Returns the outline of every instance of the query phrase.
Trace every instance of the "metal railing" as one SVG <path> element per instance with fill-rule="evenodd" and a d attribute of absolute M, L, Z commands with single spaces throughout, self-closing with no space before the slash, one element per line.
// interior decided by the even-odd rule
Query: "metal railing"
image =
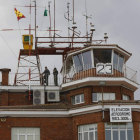
<path fill-rule="evenodd" d="M 123 66 L 113 65 L 113 70 L 112 74 L 97 74 L 96 69 L 97 68 L 94 68 L 92 64 L 87 64 L 89 65 L 81 66 L 74 68 L 74 66 L 67 70 L 62 74 L 59 73 L 57 77 L 58 77 L 57 80 L 58 85 L 61 85 L 62 83 L 66 83 L 74 81 L 88 77 L 120 77 L 124 77 L 136 83 L 137 83 L 137 72 L 133 70 L 125 65 Z M 15 78 L 16 74 L 14 73 L 10 73 L 9 76 L 9 85 L 29 85 L 29 78 L 28 74 L 24 75 L 22 74 L 18 74 L 15 82 Z M 31 85 L 45 85 L 39 80 L 41 79 L 42 81 L 43 77 L 43 76 L 38 74 L 31 74 Z M 54 77 L 53 73 L 51 73 L 48 78 L 48 85 L 55 85 L 54 78 Z M 2 75 L 0 71 L 0 83 L 2 80 Z"/>
<path fill-rule="evenodd" d="M 113 64 L 112 74 L 97 74 L 96 68 L 93 67 L 93 64 L 88 64 L 84 66 L 81 66 L 74 68 L 74 66 L 71 67 L 71 69 L 65 71 L 64 78 L 63 77 L 63 82 L 66 83 L 77 80 L 82 79 L 88 77 L 118 77 L 116 78 L 120 77 L 124 77 L 136 83 L 137 83 L 137 72 L 133 70 L 125 65 L 122 66 L 117 64 L 117 65 Z"/>
<path fill-rule="evenodd" d="M 29 78 L 28 74 L 27 74 L 23 76 L 23 74 L 18 74 L 18 75 L 17 77 L 15 82 L 15 73 L 10 73 L 9 76 L 9 85 L 29 85 Z M 42 74 L 40 77 L 39 74 L 31 74 L 31 85 L 44 85 L 44 83 L 42 82 L 44 78 L 43 78 Z M 51 73 L 48 77 L 48 85 L 51 86 L 55 85 L 54 79 L 54 75 Z M 57 77 L 57 82 L 58 84 L 56 85 L 61 85 L 62 83 L 62 78 L 61 74 L 58 74 Z"/>

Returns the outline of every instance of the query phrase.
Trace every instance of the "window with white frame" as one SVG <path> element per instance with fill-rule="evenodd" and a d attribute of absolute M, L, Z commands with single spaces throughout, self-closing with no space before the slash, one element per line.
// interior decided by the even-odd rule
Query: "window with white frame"
<path fill-rule="evenodd" d="M 84 103 L 84 94 L 80 94 L 78 95 L 72 96 L 71 99 L 73 105 L 78 104 Z"/>
<path fill-rule="evenodd" d="M 123 93 L 123 100 L 130 100 L 130 97 L 128 95 L 124 95 Z"/>
<path fill-rule="evenodd" d="M 12 140 L 40 140 L 40 128 L 31 128 L 19 127 L 21 128 L 17 127 L 13 127 L 11 130 L 11 134 Z"/>
<path fill-rule="evenodd" d="M 114 50 L 113 63 L 113 68 L 121 72 L 123 72 L 124 56 L 115 51 Z"/>
<path fill-rule="evenodd" d="M 131 123 L 105 123 L 105 140 L 133 140 L 133 124 Z"/>
<path fill-rule="evenodd" d="M 75 67 L 76 72 L 82 71 L 83 69 L 83 63 L 82 58 L 82 54 L 81 53 L 73 56 Z"/>
<path fill-rule="evenodd" d="M 89 124 L 87 125 L 82 125 L 78 126 L 78 140 L 98 140 L 97 129 L 97 124 Z"/>
<path fill-rule="evenodd" d="M 75 66 L 76 73 L 77 72 L 81 72 L 79 71 L 87 70 L 92 68 L 92 61 L 91 50 L 84 52 L 74 55 L 73 58 Z"/>
<path fill-rule="evenodd" d="M 96 67 L 96 64 L 99 63 L 111 63 L 112 50 L 110 49 L 95 49 L 93 50 L 94 56 L 94 67 Z"/>
<path fill-rule="evenodd" d="M 116 99 L 115 94 L 116 93 L 103 93 L 103 100 L 115 100 Z M 92 93 L 92 102 L 99 102 L 97 101 L 102 100 L 102 93 Z"/>

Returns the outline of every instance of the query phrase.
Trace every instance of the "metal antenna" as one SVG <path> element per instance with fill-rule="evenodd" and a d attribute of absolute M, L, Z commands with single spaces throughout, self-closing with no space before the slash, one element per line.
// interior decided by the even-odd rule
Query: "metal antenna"
<path fill-rule="evenodd" d="M 88 18 L 92 19 L 92 15 L 88 16 L 87 15 L 87 5 L 86 0 L 85 1 L 85 7 L 86 15 L 83 14 L 84 17 L 85 15 L 86 19 L 86 32 L 87 38 L 88 36 Z M 88 38 L 87 39 L 88 42 Z"/>
<path fill-rule="evenodd" d="M 49 13 L 50 21 L 50 29 L 51 31 L 51 16 L 50 9 L 50 5 L 51 1 L 49 1 L 48 4 Z M 51 34 L 50 30 L 49 32 L 50 37 L 52 36 L 50 34 Z"/>
<path fill-rule="evenodd" d="M 49 33 L 49 37 L 51 37 L 51 16 L 50 7 L 50 3 L 52 3 L 50 0 L 48 3 L 49 14 L 50 20 L 50 26 L 49 31 L 50 29 Z M 52 42 L 52 38 L 51 41 Z M 52 43 L 51 44 L 52 47 Z"/>
<path fill-rule="evenodd" d="M 37 46 L 36 41 L 36 0 L 32 1 L 35 2 L 35 50 Z"/>
<path fill-rule="evenodd" d="M 70 25 L 70 21 L 72 21 L 72 19 L 70 19 L 69 14 L 69 5 L 70 3 L 68 1 L 67 5 L 67 9 L 66 13 L 68 13 L 68 17 L 65 16 L 65 12 L 64 15 L 65 19 L 69 20 L 68 21 L 68 37 L 70 37 L 70 32 L 69 31 Z M 68 42 L 70 42 L 70 38 L 68 38 Z"/>
<path fill-rule="evenodd" d="M 55 0 L 54 1 L 54 43 L 55 41 Z"/>

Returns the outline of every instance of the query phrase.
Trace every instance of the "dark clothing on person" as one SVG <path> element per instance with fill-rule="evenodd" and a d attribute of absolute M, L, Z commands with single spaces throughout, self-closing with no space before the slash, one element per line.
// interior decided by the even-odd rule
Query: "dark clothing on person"
<path fill-rule="evenodd" d="M 43 73 L 44 75 L 43 76 L 44 80 L 44 84 L 48 85 L 48 80 L 50 73 L 51 72 L 47 69 L 45 69 Z"/>
<path fill-rule="evenodd" d="M 55 86 L 58 86 L 58 72 L 56 68 L 54 68 L 53 72 L 54 78 L 54 82 Z"/>

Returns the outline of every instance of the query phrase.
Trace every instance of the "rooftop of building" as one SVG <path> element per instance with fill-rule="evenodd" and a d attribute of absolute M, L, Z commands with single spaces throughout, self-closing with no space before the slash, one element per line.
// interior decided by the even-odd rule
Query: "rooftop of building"
<path fill-rule="evenodd" d="M 52 110 L 54 111 L 57 110 L 55 111 L 66 110 L 64 111 L 69 110 L 78 109 L 88 107 L 102 105 L 102 104 L 107 105 L 140 105 L 140 101 L 138 100 L 125 100 L 127 101 L 123 100 L 107 100 L 105 101 L 101 101 L 94 103 L 84 105 L 82 104 L 77 105 L 73 105 L 66 103 L 52 103 L 48 104 L 34 105 L 26 105 L 10 106 L 0 106 L 0 110 L 6 110 L 4 111 L 8 110 L 12 111 L 17 110 L 21 110 L 19 111 L 24 110 L 28 111 L 31 110 L 45 110 L 43 111 Z"/>

